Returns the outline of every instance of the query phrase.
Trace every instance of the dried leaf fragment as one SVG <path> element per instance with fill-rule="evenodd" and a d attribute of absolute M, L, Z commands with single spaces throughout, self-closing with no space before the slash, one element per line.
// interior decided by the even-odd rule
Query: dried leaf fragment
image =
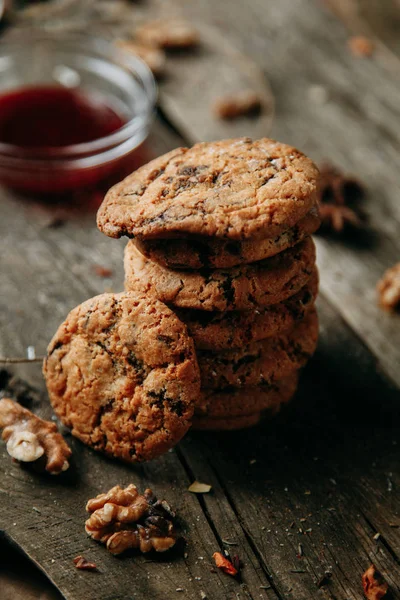
<path fill-rule="evenodd" d="M 144 553 L 154 550 L 158 552 L 164 552 L 176 544 L 177 537 L 173 520 L 175 515 L 166 501 L 158 501 L 150 489 L 145 490 L 143 495 L 139 494 L 135 485 L 131 484 L 124 489 L 119 486 L 115 486 L 108 492 L 88 501 L 86 508 L 91 514 L 85 524 L 85 530 L 90 537 L 105 544 L 110 553 L 117 555 L 129 549 L 137 548 Z"/>
<path fill-rule="evenodd" d="M 188 491 L 197 494 L 208 493 L 211 491 L 212 487 L 211 485 L 203 483 L 196 481 L 195 481 L 189 486 Z"/>
<path fill-rule="evenodd" d="M 39 418 L 30 411 L 8 398 L 3 398 L 0 402 L 0 429 L 3 429 L 2 437 L 6 444 L 7 451 L 11 457 L 21 462 L 34 462 L 44 456 L 46 460 L 45 470 L 52 474 L 58 474 L 68 469 L 69 465 L 68 461 L 72 453 L 62 436 L 58 432 L 56 424 Z"/>
<path fill-rule="evenodd" d="M 213 558 L 217 567 L 227 574 L 232 576 L 236 576 L 238 573 L 238 571 L 235 567 L 230 560 L 229 560 L 220 552 L 216 552 L 213 554 Z"/>
<path fill-rule="evenodd" d="M 365 597 L 369 600 L 379 600 L 384 597 L 387 593 L 389 588 L 387 583 L 384 580 L 380 572 L 376 568 L 372 563 L 369 568 L 365 572 L 362 576 L 362 581 Z"/>
<path fill-rule="evenodd" d="M 169 49 L 186 49 L 196 46 L 199 42 L 199 36 L 197 30 L 189 23 L 180 19 L 166 19 L 162 20 L 156 20 L 145 23 L 136 30 L 136 39 L 146 45 Z"/>
<path fill-rule="evenodd" d="M 399 262 L 385 272 L 383 276 L 377 284 L 377 290 L 379 299 L 379 303 L 382 308 L 388 311 L 395 311 L 400 309 L 400 262 Z"/>
<path fill-rule="evenodd" d="M 353 36 L 348 40 L 348 44 L 350 49 L 354 56 L 361 57 L 368 57 L 372 56 L 373 52 L 374 52 L 375 46 L 372 40 L 365 36 Z"/>
<path fill-rule="evenodd" d="M 259 94 L 251 90 L 243 90 L 236 93 L 221 97 L 215 100 L 212 108 L 215 115 L 219 118 L 227 120 L 233 119 L 260 111 L 262 102 Z"/>
<path fill-rule="evenodd" d="M 73 559 L 76 568 L 80 570 L 84 570 L 95 571 L 97 570 L 97 567 L 95 563 L 89 561 L 84 557 L 80 555 Z"/>

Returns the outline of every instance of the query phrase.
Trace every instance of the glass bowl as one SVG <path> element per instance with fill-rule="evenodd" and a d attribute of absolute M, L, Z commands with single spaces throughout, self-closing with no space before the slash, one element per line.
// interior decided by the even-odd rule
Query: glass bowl
<path fill-rule="evenodd" d="M 156 83 L 148 67 L 139 59 L 123 51 L 104 39 L 78 33 L 50 33 L 43 31 L 25 31 L 0 44 L 0 96 L 22 88 L 46 86 L 61 86 L 77 89 L 81 92 L 99 97 L 124 119 L 125 124 L 109 135 L 92 141 L 66 146 L 46 148 L 28 148 L 0 142 L 0 183 L 20 191 L 37 194 L 57 194 L 92 186 L 118 172 L 123 172 L 132 160 L 137 149 L 148 135 L 156 100 Z"/>

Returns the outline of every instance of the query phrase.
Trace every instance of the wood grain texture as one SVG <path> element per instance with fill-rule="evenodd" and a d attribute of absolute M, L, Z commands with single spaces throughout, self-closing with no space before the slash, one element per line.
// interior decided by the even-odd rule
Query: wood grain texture
<path fill-rule="evenodd" d="M 308 600 L 315 598 L 358 600 L 362 597 L 360 575 L 373 560 L 400 598 L 399 416 L 400 394 L 384 377 L 400 384 L 400 322 L 376 308 L 374 286 L 382 271 L 400 256 L 398 186 L 399 118 L 400 83 L 380 51 L 370 60 L 355 59 L 346 48 L 349 31 L 317 0 L 282 0 L 278 3 L 231 1 L 227 10 L 225 3 L 148 0 L 122 8 L 133 12 L 129 20 L 111 22 L 102 28 L 113 35 L 161 12 L 187 15 L 210 37 L 198 55 L 170 56 L 168 76 L 161 85 L 160 107 L 173 128 L 182 131 L 183 137 L 158 123 L 149 144 L 152 153 L 159 154 L 185 142 L 249 133 L 255 137 L 269 133 L 254 120 L 230 125 L 214 123 L 208 100 L 222 89 L 214 74 L 228 73 L 233 85 L 242 85 L 244 69 L 232 69 L 237 55 L 258 75 L 264 70 L 273 90 L 277 106 L 272 136 L 299 146 L 317 160 L 329 159 L 366 183 L 368 194 L 365 205 L 372 226 L 363 238 L 342 240 L 318 239 L 323 296 L 320 303 L 321 339 L 318 353 L 304 374 L 301 395 L 273 422 L 239 434 L 190 434 L 173 452 L 143 467 L 131 468 L 107 460 L 72 440 L 75 458 L 71 471 L 59 480 L 41 477 L 10 463 L 2 444 L 0 448 L 0 506 L 0 527 L 31 556 L 70 600 L 201 598 Z M 22 204 L 2 190 L 0 228 L 1 283 L 0 304 L 0 355 L 24 355 L 29 344 L 41 355 L 60 321 L 75 304 L 106 289 L 121 290 L 123 241 L 110 240 L 96 231 L 93 212 L 70 218 L 59 228 L 48 227 L 55 213 L 28 202 Z M 176 555 L 150 562 L 144 557 L 113 558 L 83 534 L 84 506 L 87 496 L 128 481 L 151 486 L 178 508 L 189 543 L 187 558 Z M 38 364 L 12 367 L 25 381 L 15 391 L 23 403 L 32 398 L 35 411 L 50 415 Z M 243 583 L 210 571 L 212 553 L 224 547 L 244 560 Z M 99 564 L 99 574 L 76 572 L 71 559 L 81 552 Z M 213 484 L 212 494 L 197 498 L 184 490 L 194 478 Z M 96 263 L 113 269 L 110 280 L 97 277 L 93 268 Z M 326 586 L 318 588 L 318 580 L 327 570 L 333 574 Z M 38 393 L 25 392 L 27 384 L 37 386 Z M 217 59 L 228 67 L 215 67 Z"/>

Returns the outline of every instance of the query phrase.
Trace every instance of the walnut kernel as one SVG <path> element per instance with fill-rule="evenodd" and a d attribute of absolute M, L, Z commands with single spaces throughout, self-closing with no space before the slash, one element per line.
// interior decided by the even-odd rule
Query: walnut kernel
<path fill-rule="evenodd" d="M 6 444 L 7 451 L 11 457 L 21 462 L 33 462 L 45 455 L 46 461 L 45 469 L 51 474 L 58 474 L 69 468 L 68 460 L 72 453 L 62 436 L 58 432 L 57 427 L 54 423 L 40 419 L 30 411 L 8 398 L 3 398 L 0 402 L 0 429 L 3 429 L 2 437 Z"/>
<path fill-rule="evenodd" d="M 219 118 L 228 120 L 259 111 L 261 107 L 261 100 L 259 95 L 255 92 L 251 90 L 245 90 L 219 98 L 213 103 L 213 113 Z"/>
<path fill-rule="evenodd" d="M 177 537 L 174 525 L 172 520 L 175 516 L 168 504 L 164 501 L 159 501 L 148 488 L 143 495 L 139 494 L 135 485 L 130 484 L 126 489 L 116 486 L 108 492 L 88 501 L 86 508 L 92 513 L 86 522 L 85 529 L 90 537 L 105 544 L 110 553 L 116 555 L 132 548 L 137 548 L 144 553 L 154 550 L 158 552 L 163 552 L 175 545 Z"/>
<path fill-rule="evenodd" d="M 379 303 L 382 308 L 388 311 L 395 311 L 400 309 L 400 262 L 387 270 L 377 285 L 377 290 L 379 297 Z"/>
<path fill-rule="evenodd" d="M 199 37 L 197 31 L 188 23 L 182 20 L 172 19 L 150 21 L 145 23 L 136 30 L 136 39 L 146 45 L 169 49 L 184 49 L 196 46 L 199 42 Z"/>

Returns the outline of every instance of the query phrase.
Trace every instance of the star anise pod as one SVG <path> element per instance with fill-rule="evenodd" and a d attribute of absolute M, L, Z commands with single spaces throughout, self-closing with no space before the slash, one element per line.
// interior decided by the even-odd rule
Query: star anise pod
<path fill-rule="evenodd" d="M 363 198 L 365 194 L 364 188 L 358 180 L 351 176 L 345 175 L 338 169 L 329 163 L 325 163 L 320 166 L 319 197 L 320 204 L 328 203 L 342 205 L 354 204 Z"/>
<path fill-rule="evenodd" d="M 346 206 L 331 204 L 321 204 L 319 208 L 321 219 L 321 229 L 330 230 L 336 233 L 340 233 L 349 226 L 359 228 L 362 226 L 362 221 L 355 211 Z"/>

